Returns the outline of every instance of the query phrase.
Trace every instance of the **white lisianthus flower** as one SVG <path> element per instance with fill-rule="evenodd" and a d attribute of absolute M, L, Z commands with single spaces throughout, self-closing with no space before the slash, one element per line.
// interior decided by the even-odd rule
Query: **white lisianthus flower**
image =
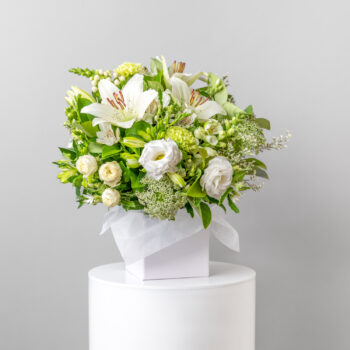
<path fill-rule="evenodd" d="M 120 203 L 120 195 L 119 191 L 116 190 L 111 188 L 106 188 L 102 194 L 102 203 L 108 207 L 112 207 Z"/>
<path fill-rule="evenodd" d="M 206 191 L 208 195 L 214 198 L 219 199 L 230 186 L 232 182 L 233 169 L 230 162 L 224 157 L 219 156 L 210 160 L 208 166 L 205 170 L 203 175 L 200 180 L 201 188 Z"/>
<path fill-rule="evenodd" d="M 177 171 L 177 164 L 182 160 L 182 154 L 177 145 L 173 140 L 170 139 L 166 140 L 162 139 L 152 141 L 146 144 L 139 159 L 139 163 L 144 167 L 147 172 L 148 176 L 156 180 L 160 180 L 164 174 L 168 172 L 173 173 Z"/>
<path fill-rule="evenodd" d="M 115 161 L 111 162 L 108 162 L 103 164 L 99 169 L 99 178 L 107 185 L 111 187 L 114 187 L 120 182 L 122 174 L 122 170 L 119 164 Z"/>
<path fill-rule="evenodd" d="M 85 176 L 88 176 L 93 174 L 97 171 L 98 167 L 96 159 L 91 155 L 83 155 L 85 156 L 80 156 L 76 163 L 76 167 L 79 172 Z"/>

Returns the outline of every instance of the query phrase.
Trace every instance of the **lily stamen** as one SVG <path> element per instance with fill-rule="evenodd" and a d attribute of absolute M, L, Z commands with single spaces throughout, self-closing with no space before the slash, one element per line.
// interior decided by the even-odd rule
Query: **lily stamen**
<path fill-rule="evenodd" d="M 173 70 L 173 74 L 176 73 L 183 73 L 185 68 L 186 64 L 185 62 L 176 62 L 176 60 L 173 61 L 173 67 L 172 65 Z"/>

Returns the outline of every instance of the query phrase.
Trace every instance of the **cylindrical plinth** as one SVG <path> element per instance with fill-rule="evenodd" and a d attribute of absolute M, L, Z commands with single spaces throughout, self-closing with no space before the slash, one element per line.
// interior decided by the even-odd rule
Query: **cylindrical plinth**
<path fill-rule="evenodd" d="M 106 265 L 94 268 L 89 273 L 89 314 L 90 350 L 251 350 L 255 349 L 255 273 L 252 269 L 242 266 L 216 262 L 210 262 L 210 277 L 163 280 L 155 280 L 143 282 L 125 272 L 123 263 Z"/>

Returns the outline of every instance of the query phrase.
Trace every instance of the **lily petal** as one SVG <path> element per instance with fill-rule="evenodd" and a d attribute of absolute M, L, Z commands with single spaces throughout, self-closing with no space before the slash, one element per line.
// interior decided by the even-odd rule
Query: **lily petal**
<path fill-rule="evenodd" d="M 171 84 L 167 64 L 164 57 L 162 55 L 161 57 L 161 61 L 163 69 L 163 75 L 165 84 L 167 89 L 169 89 L 171 88 Z"/>
<path fill-rule="evenodd" d="M 167 107 L 169 105 L 170 101 L 170 96 L 168 92 L 170 91 L 167 90 L 163 92 L 162 95 L 162 99 L 163 107 Z"/>
<path fill-rule="evenodd" d="M 193 75 L 194 74 L 182 73 L 174 73 L 174 75 L 173 76 L 178 78 L 186 82 L 188 86 L 190 86 L 199 78 L 205 74 L 202 72 L 198 72 L 197 74 Z"/>
<path fill-rule="evenodd" d="M 137 100 L 135 106 L 135 110 L 137 114 L 137 118 L 138 120 L 142 120 L 146 110 L 153 100 L 157 98 L 158 94 L 157 91 L 153 90 L 154 89 L 149 89 L 141 94 Z"/>
<path fill-rule="evenodd" d="M 182 100 L 183 102 L 188 104 L 190 100 L 191 91 L 187 84 L 182 80 L 176 77 L 171 77 L 170 82 L 172 86 L 172 93 L 175 98 L 180 101 Z"/>
<path fill-rule="evenodd" d="M 217 102 L 213 101 L 208 101 L 203 104 L 195 108 L 195 111 L 198 117 L 199 122 L 200 121 L 205 121 L 209 119 L 213 116 L 217 114 L 221 114 L 226 115 L 226 112 Z"/>
<path fill-rule="evenodd" d="M 99 82 L 98 87 L 102 100 L 103 104 L 107 104 L 107 98 L 113 100 L 114 102 L 114 98 L 113 94 L 116 93 L 118 96 L 119 92 L 119 89 L 113 83 L 106 79 L 103 79 Z"/>
<path fill-rule="evenodd" d="M 134 105 L 136 102 L 139 96 L 142 94 L 143 90 L 143 75 L 137 74 L 135 74 L 128 82 L 124 87 L 122 90 L 123 95 L 125 99 L 127 105 L 130 104 Z"/>
<path fill-rule="evenodd" d="M 135 120 L 136 119 L 132 119 L 128 121 L 121 121 L 115 122 L 115 126 L 116 125 L 122 128 L 127 129 L 129 128 L 134 124 Z"/>
<path fill-rule="evenodd" d="M 89 105 L 82 108 L 81 113 L 85 113 L 93 115 L 93 116 L 105 119 L 109 122 L 111 121 L 106 119 L 113 119 L 117 115 L 118 111 L 114 108 L 108 104 L 104 104 L 94 103 Z"/>

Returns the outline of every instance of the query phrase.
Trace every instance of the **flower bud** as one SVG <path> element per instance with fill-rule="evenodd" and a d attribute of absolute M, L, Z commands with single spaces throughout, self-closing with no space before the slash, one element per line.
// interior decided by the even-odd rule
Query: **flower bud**
<path fill-rule="evenodd" d="M 145 142 L 136 137 L 124 137 L 122 144 L 128 147 L 133 148 L 143 148 L 145 146 Z"/>
<path fill-rule="evenodd" d="M 206 135 L 204 138 L 205 141 L 210 144 L 214 146 L 217 145 L 218 141 L 216 137 L 214 136 Z"/>
<path fill-rule="evenodd" d="M 218 136 L 219 140 L 224 140 L 222 139 L 226 138 L 226 132 L 223 130 L 220 131 Z"/>
<path fill-rule="evenodd" d="M 182 188 L 183 187 L 184 187 L 186 183 L 185 182 L 184 180 L 179 174 L 175 173 L 168 173 L 169 178 L 173 181 L 173 183 L 177 185 Z"/>
<path fill-rule="evenodd" d="M 204 138 L 206 134 L 204 128 L 200 127 L 199 127 L 195 129 L 194 132 L 194 136 L 199 139 L 200 139 Z"/>

